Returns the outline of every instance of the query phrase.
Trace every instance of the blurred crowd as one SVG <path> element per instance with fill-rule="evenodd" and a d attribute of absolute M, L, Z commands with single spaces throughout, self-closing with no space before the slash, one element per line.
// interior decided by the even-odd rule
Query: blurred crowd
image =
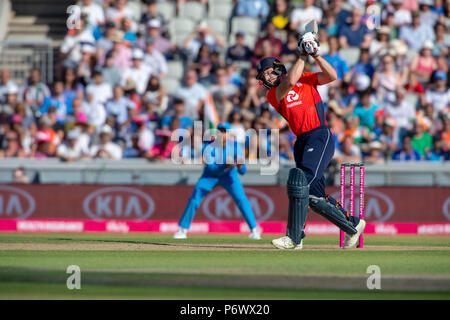
<path fill-rule="evenodd" d="M 256 65 L 259 59 L 269 56 L 278 57 L 288 68 L 298 56 L 298 38 L 308 20 L 315 19 L 319 25 L 319 38 L 322 56 L 336 68 L 339 79 L 328 86 L 318 87 L 326 107 L 326 119 L 336 141 L 335 161 L 361 161 L 377 163 L 389 160 L 414 161 L 450 161 L 450 92 L 449 87 L 450 1 L 440 0 L 351 0 L 345 2 L 341 0 L 234 0 L 228 26 L 235 17 L 246 16 L 258 19 L 261 27 L 254 42 L 249 43 L 247 29 L 225 35 L 217 33 L 203 21 L 177 45 L 168 31 L 170 22 L 158 9 L 163 1 L 142 0 L 143 9 L 139 17 L 130 8 L 132 0 L 82 0 L 77 3 L 82 9 L 78 28 L 69 30 L 61 45 L 53 83 L 44 82 L 38 69 L 34 69 L 23 86 L 12 81 L 9 69 L 0 70 L 0 157 L 60 158 L 65 161 L 98 158 L 114 159 L 143 157 L 153 161 L 168 161 L 175 144 L 170 138 L 172 132 L 179 128 L 193 131 L 193 121 L 202 120 L 205 128 L 227 120 L 239 133 L 251 129 L 280 129 L 280 156 L 282 161 L 293 161 L 293 145 L 296 139 L 284 121 L 267 102 L 264 89 L 256 79 Z M 169 93 L 163 80 L 171 75 L 170 62 L 179 62 L 182 67 L 182 77 L 176 89 Z M 236 138 L 246 145 L 248 158 L 257 156 L 249 154 L 248 146 L 252 139 L 258 139 L 260 149 L 268 146 L 255 130 L 251 135 Z M 306 71 L 320 71 L 311 59 L 306 67 Z M 177 12 L 188 0 L 173 1 Z M 207 0 L 200 0 L 207 10 L 210 6 Z"/>

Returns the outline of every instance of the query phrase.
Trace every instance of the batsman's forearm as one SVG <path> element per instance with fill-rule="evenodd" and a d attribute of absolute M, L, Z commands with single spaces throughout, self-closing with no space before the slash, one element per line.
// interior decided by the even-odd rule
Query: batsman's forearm
<path fill-rule="evenodd" d="M 321 56 L 319 56 L 315 58 L 316 63 L 318 64 L 324 76 L 328 78 L 326 79 L 330 82 L 333 81 L 337 79 L 337 75 L 336 70 Z"/>
<path fill-rule="evenodd" d="M 296 84 L 298 80 L 301 76 L 303 72 L 307 56 L 300 56 L 297 60 L 293 66 L 289 71 L 287 75 L 287 78 L 292 86 Z"/>

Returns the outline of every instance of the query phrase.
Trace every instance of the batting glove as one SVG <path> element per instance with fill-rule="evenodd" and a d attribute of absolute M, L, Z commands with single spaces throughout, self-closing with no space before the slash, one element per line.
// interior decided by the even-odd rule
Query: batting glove
<path fill-rule="evenodd" d="M 306 53 L 313 57 L 317 57 L 319 56 L 320 46 L 319 42 L 315 39 L 312 41 L 303 41 L 302 44 Z"/>

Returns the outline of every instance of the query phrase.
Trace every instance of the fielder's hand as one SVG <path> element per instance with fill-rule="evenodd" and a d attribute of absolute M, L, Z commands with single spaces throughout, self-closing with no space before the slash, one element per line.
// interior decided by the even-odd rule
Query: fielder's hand
<path fill-rule="evenodd" d="M 302 45 L 304 51 L 311 56 L 315 57 L 319 56 L 319 53 L 320 45 L 318 41 L 314 35 L 310 32 L 304 34 L 301 39 L 301 47 Z"/>

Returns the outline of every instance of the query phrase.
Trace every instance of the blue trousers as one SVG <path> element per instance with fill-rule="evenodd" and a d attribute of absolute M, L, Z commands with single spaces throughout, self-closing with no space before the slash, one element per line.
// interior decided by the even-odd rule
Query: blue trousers
<path fill-rule="evenodd" d="M 328 127 L 322 126 L 298 136 L 294 146 L 294 155 L 296 163 L 296 167 L 302 169 L 307 179 L 310 190 L 310 195 L 326 198 L 324 172 L 331 160 L 334 154 L 335 148 L 334 138 Z M 359 217 L 350 217 L 350 220 L 355 227 L 359 222 Z M 337 201 L 329 195 L 328 200 L 331 204 L 336 205 Z M 340 208 L 345 214 L 346 212 L 341 206 Z M 303 233 L 302 238 L 305 237 Z"/>
<path fill-rule="evenodd" d="M 227 190 L 234 200 L 235 201 L 250 229 L 254 228 L 257 226 L 252 208 L 244 192 L 244 189 L 237 174 L 233 174 L 220 177 L 214 177 L 202 176 L 197 183 L 190 198 L 183 214 L 179 222 L 179 226 L 185 229 L 189 229 L 191 222 L 195 215 L 197 209 L 206 195 L 218 185 L 220 185 Z"/>

